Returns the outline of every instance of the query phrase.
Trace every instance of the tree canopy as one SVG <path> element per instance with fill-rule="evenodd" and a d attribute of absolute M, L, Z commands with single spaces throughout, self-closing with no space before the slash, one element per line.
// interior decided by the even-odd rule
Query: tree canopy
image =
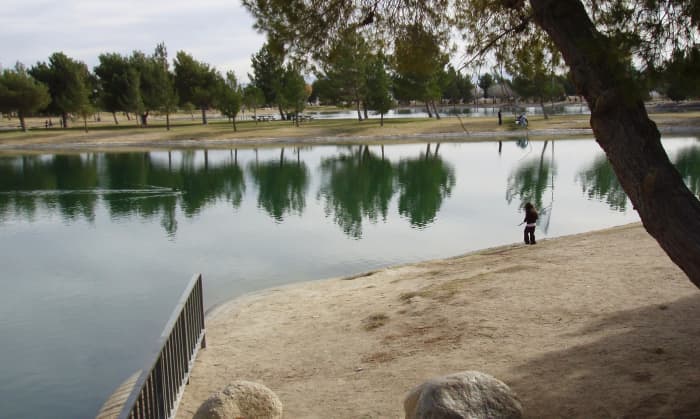
<path fill-rule="evenodd" d="M 25 68 L 18 64 L 14 70 L 7 69 L 0 73 L 0 112 L 17 112 L 22 130 L 27 131 L 25 116 L 46 106 L 51 100 L 50 94 L 47 86 L 34 80 L 27 72 Z"/>
<path fill-rule="evenodd" d="M 221 113 L 231 119 L 234 131 L 237 131 L 236 118 L 241 109 L 243 101 L 243 91 L 233 71 L 227 73 L 226 78 L 219 89 L 219 97 L 218 102 Z"/>
<path fill-rule="evenodd" d="M 215 105 L 218 96 L 218 89 L 221 84 L 222 79 L 216 70 L 205 63 L 197 61 L 190 55 L 183 51 L 178 51 L 174 63 L 174 84 L 181 103 L 191 103 L 201 109 L 202 115 L 202 123 L 207 125 L 206 110 Z"/>
<path fill-rule="evenodd" d="M 63 125 L 67 128 L 67 116 L 71 113 L 81 113 L 90 106 L 89 72 L 85 64 L 70 58 L 61 52 L 50 55 L 48 63 L 39 63 L 30 69 L 29 73 L 37 80 L 47 85 L 51 96 L 51 101 L 48 107 L 48 112 L 62 115 Z"/>

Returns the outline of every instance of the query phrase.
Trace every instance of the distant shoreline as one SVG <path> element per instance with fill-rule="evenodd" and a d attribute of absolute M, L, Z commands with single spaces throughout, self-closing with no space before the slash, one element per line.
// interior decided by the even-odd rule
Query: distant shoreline
<path fill-rule="evenodd" d="M 389 144 L 394 143 L 431 142 L 505 141 L 525 137 L 535 140 L 542 140 L 593 136 L 588 115 L 553 115 L 546 119 L 541 115 L 531 115 L 529 129 L 515 128 L 512 116 L 505 117 L 501 126 L 494 117 L 459 118 L 447 117 L 438 120 L 434 118 L 414 118 L 386 120 L 383 127 L 376 118 L 362 121 L 347 119 L 323 119 L 308 121 L 296 128 L 290 121 L 260 122 L 245 121 L 237 124 L 238 130 L 234 132 L 232 124 L 224 121 L 213 122 L 207 125 L 199 124 L 195 121 L 174 125 L 170 131 L 166 130 L 162 120 L 154 120 L 148 128 L 138 128 L 123 120 L 121 125 L 111 125 L 106 119 L 86 133 L 76 125 L 70 129 L 39 129 L 26 132 L 0 132 L 0 154 L 5 155 L 34 153 L 75 153 L 91 151 L 138 151 L 207 148 L 246 148 L 301 145 Z M 657 125 L 662 134 L 700 134 L 700 111 L 692 111 L 652 113 L 650 117 Z"/>
<path fill-rule="evenodd" d="M 51 152 L 118 151 L 129 151 L 216 148 L 249 148 L 288 145 L 335 145 L 358 144 L 384 144 L 438 141 L 447 142 L 459 142 L 506 141 L 524 137 L 536 140 L 570 139 L 583 136 L 593 137 L 591 128 L 586 129 L 541 129 L 509 131 L 485 131 L 467 132 L 421 133 L 393 135 L 349 136 L 287 137 L 253 138 L 237 138 L 221 139 L 209 138 L 197 139 L 193 138 L 139 141 L 114 139 L 95 142 L 67 142 L 30 144 L 0 144 L 0 154 L 42 153 Z M 700 126 L 660 126 L 659 131 L 663 134 L 681 135 L 686 134 L 700 134 Z"/>

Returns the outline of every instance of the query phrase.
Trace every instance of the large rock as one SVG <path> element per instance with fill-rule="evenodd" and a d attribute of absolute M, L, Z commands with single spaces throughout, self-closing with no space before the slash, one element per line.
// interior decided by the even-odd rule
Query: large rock
<path fill-rule="evenodd" d="M 268 388 L 261 384 L 245 381 L 236 381 L 221 391 L 214 394 L 202 404 L 195 414 L 193 419 L 282 419 L 282 404 L 278 397 Z"/>
<path fill-rule="evenodd" d="M 521 404 L 517 397 L 506 384 L 487 374 L 476 371 L 466 371 L 432 379 L 423 383 L 411 390 L 404 400 L 405 419 L 522 419 L 522 409 Z"/>

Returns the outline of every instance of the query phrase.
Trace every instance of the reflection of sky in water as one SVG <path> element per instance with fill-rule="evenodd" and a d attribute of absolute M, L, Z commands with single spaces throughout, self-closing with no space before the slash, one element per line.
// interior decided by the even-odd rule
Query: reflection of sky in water
<path fill-rule="evenodd" d="M 637 221 L 637 214 L 617 196 L 609 203 L 607 192 L 616 190 L 611 180 L 600 181 L 602 153 L 592 140 L 521 143 L 504 142 L 500 155 L 498 143 L 447 143 L 427 149 L 426 144 L 396 145 L 382 147 L 344 147 L 286 148 L 280 165 L 281 149 L 192 151 L 109 155 L 85 154 L 59 161 L 65 176 L 51 174 L 52 157 L 0 159 L 0 253 L 3 265 L 0 324 L 4 356 L 0 363 L 4 378 L 0 386 L 0 403 L 9 417 L 90 417 L 119 382 L 142 365 L 190 275 L 203 272 L 206 304 L 210 307 L 242 293 L 296 281 L 345 275 L 399 263 L 444 257 L 521 240 L 522 200 L 541 202 L 542 219 L 537 232 L 539 239 L 586 231 Z M 666 140 L 670 157 L 683 163 L 685 177 L 697 194 L 700 143 L 694 138 Z"/>

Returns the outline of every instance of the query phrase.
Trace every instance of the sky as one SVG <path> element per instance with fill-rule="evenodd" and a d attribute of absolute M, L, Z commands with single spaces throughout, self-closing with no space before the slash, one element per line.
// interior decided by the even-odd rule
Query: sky
<path fill-rule="evenodd" d="M 0 16 L 0 65 L 4 68 L 11 68 L 18 61 L 30 67 L 41 61 L 45 62 L 52 53 L 61 51 L 70 57 L 86 63 L 91 70 L 97 64 L 99 54 L 114 52 L 128 55 L 136 49 L 151 54 L 158 43 L 165 42 L 170 59 L 174 58 L 177 51 L 184 50 L 198 60 L 209 64 L 222 72 L 233 70 L 241 81 L 246 81 L 248 73 L 252 72 L 249 58 L 263 46 L 265 37 L 254 30 L 252 17 L 237 0 L 66 0 L 58 1 L 36 0 L 3 0 Z"/>

